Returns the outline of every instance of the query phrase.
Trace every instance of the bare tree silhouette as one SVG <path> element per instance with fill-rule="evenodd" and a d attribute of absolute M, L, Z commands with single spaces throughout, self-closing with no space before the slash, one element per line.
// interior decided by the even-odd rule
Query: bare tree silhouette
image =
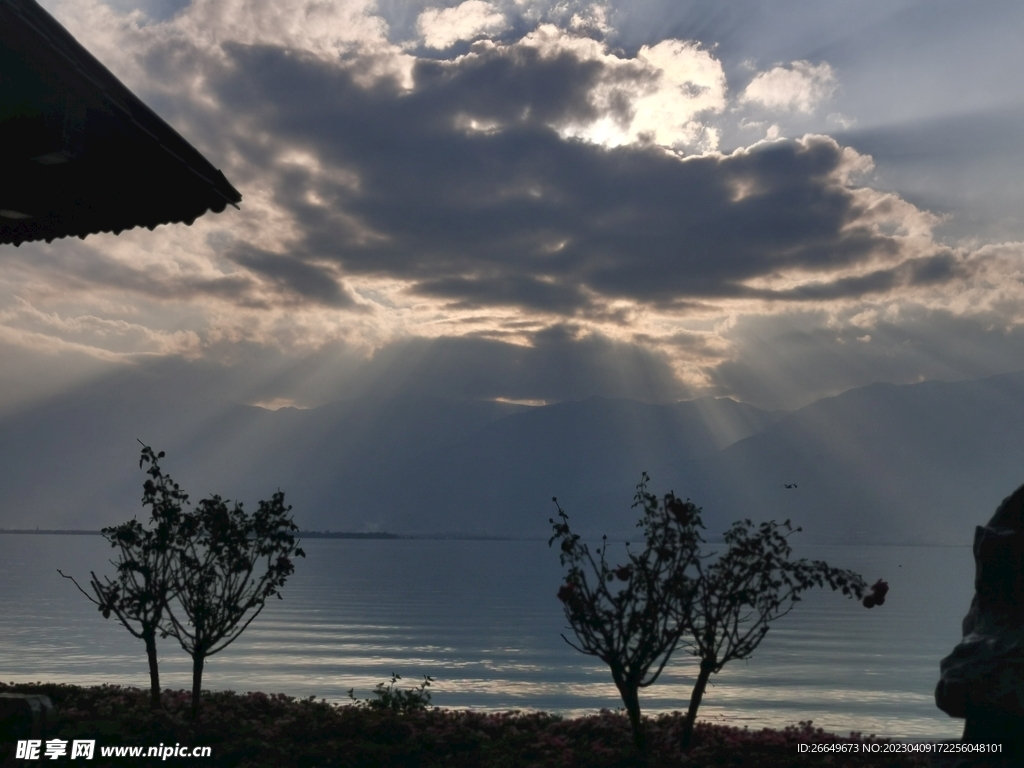
<path fill-rule="evenodd" d="M 637 554 L 627 549 L 629 563 L 612 568 L 606 560 L 607 536 L 603 540 L 596 560 L 578 534 L 571 533 L 567 515 L 557 503 L 558 520 L 550 519 L 554 531 L 548 545 L 559 539 L 561 564 L 570 567 L 558 595 L 579 645 L 562 636 L 570 646 L 607 664 L 629 716 L 634 742 L 641 763 L 646 763 L 646 747 L 639 702 L 639 689 L 655 683 L 689 625 L 686 610 L 692 602 L 695 584 L 685 571 L 697 564 L 699 549 L 700 510 L 670 493 L 660 500 L 646 491 L 648 476 L 644 472 L 637 488 L 633 507 L 641 506 L 645 513 L 636 525 L 644 530 L 645 549 Z"/>
<path fill-rule="evenodd" d="M 82 593 L 100 609 L 106 619 L 113 614 L 132 635 L 144 641 L 148 660 L 151 685 L 151 707 L 158 710 L 160 704 L 160 687 L 156 640 L 174 592 L 173 585 L 177 543 L 188 497 L 172 479 L 162 473 L 158 462 L 165 454 L 155 454 L 150 447 L 143 445 L 140 461 L 140 468 L 149 463 L 147 474 L 151 476 L 144 484 L 143 507 L 150 507 L 152 528 L 145 528 L 135 519 L 114 527 L 103 528 L 102 534 L 112 546 L 119 550 L 119 557 L 111 562 L 118 572 L 115 579 L 90 573 L 91 595 L 75 579 L 59 570 L 60 575 L 71 580 Z"/>
<path fill-rule="evenodd" d="M 139 467 L 149 464 L 142 503 L 151 509 L 151 528 L 144 528 L 136 519 L 101 531 L 110 543 L 121 551 L 119 558 L 111 563 L 117 568 L 116 578 L 100 577 L 91 571 L 91 595 L 73 577 L 57 571 L 72 582 L 108 619 L 112 614 L 135 636 L 145 641 L 151 680 L 151 706 L 160 707 L 160 688 L 155 635 L 174 636 L 193 659 L 192 715 L 199 716 L 204 659 L 230 645 L 262 611 L 267 599 L 277 594 L 294 570 L 293 556 L 306 556 L 293 537 L 297 527 L 290 516 L 291 506 L 285 506 L 283 492 L 277 491 L 270 501 L 260 501 L 258 511 L 248 516 L 237 502 L 232 508 L 218 495 L 200 501 L 195 511 L 185 511 L 189 496 L 160 468 L 159 461 L 166 455 L 143 445 Z"/>
<path fill-rule="evenodd" d="M 799 595 L 808 589 L 827 585 L 849 597 L 861 598 L 868 588 L 862 577 L 852 571 L 833 568 L 823 561 L 789 560 L 791 550 L 787 538 L 793 531 L 788 520 L 780 525 L 773 521 L 762 523 L 756 529 L 750 519 L 734 522 L 724 537 L 728 549 L 717 559 L 706 565 L 704 557 L 697 559 L 697 572 L 693 603 L 679 612 L 678 620 L 687 622 L 692 641 L 688 651 L 701 660 L 683 730 L 683 748 L 688 749 L 696 716 L 710 676 L 719 672 L 730 660 L 749 658 L 768 632 L 770 623 L 789 612 L 800 599 Z M 884 583 L 880 580 L 873 589 L 877 593 Z"/>
<path fill-rule="evenodd" d="M 660 500 L 647 491 L 648 475 L 643 473 L 633 504 L 645 508 L 638 526 L 644 529 L 646 549 L 638 555 L 627 548 L 630 563 L 612 568 L 606 560 L 608 542 L 605 536 L 595 558 L 569 526 L 567 514 L 558 506 L 558 520 L 550 519 L 553 530 L 549 545 L 560 540 L 560 562 L 569 568 L 558 594 L 579 645 L 562 636 L 576 650 L 599 658 L 607 664 L 627 710 L 641 764 L 646 763 L 646 750 L 638 697 L 639 689 L 653 684 L 679 645 L 701 660 L 684 725 L 682 747 L 688 750 L 695 720 L 711 675 L 719 673 L 730 660 L 749 658 L 767 634 L 771 622 L 789 612 L 808 588 L 829 586 L 849 597 L 862 598 L 865 608 L 883 604 L 889 586 L 880 579 L 869 589 L 863 578 L 852 571 L 834 568 L 822 561 L 792 560 L 788 537 L 794 532 L 789 521 L 754 524 L 749 520 L 736 521 L 725 534 L 726 552 L 703 553 L 701 509 L 669 492 Z"/>
<path fill-rule="evenodd" d="M 193 660 L 192 715 L 197 717 L 200 709 L 202 676 L 206 658 L 221 651 L 237 639 L 265 607 L 266 600 L 276 594 L 280 599 L 280 589 L 294 570 L 293 556 L 306 556 L 293 535 L 297 528 L 289 514 L 292 508 L 284 505 L 284 493 L 279 491 L 268 501 L 261 501 L 254 515 L 247 515 L 239 502 L 229 508 L 227 501 L 216 495 L 198 502 L 196 512 L 184 520 L 177 564 L 174 573 L 174 592 L 182 613 L 173 609 L 168 612 L 170 624 L 166 631 L 175 637 Z"/>

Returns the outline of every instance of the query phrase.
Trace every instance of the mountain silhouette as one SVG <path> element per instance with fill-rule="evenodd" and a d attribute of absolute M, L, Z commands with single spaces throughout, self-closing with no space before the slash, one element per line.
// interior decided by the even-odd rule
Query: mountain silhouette
<path fill-rule="evenodd" d="M 712 539 L 736 518 L 791 520 L 804 528 L 799 542 L 969 543 L 973 526 L 1024 478 L 1024 372 L 971 381 L 868 385 L 790 412 L 769 412 L 722 397 L 661 404 L 598 397 L 543 406 L 404 395 L 350 398 L 307 410 L 284 408 L 276 411 L 203 397 L 154 383 L 137 371 L 105 379 L 0 419 L 0 528 L 93 528 L 118 523 L 142 512 L 137 437 L 167 454 L 166 469 L 196 499 L 214 493 L 253 505 L 281 487 L 301 527 L 311 529 L 545 537 L 555 494 L 581 533 L 630 537 L 639 514 L 629 508 L 641 471 L 650 473 L 653 493 L 673 492 L 700 505 Z"/>

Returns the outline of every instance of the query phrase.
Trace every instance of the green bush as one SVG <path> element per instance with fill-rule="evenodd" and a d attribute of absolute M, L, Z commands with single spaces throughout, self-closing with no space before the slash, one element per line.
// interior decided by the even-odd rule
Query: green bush
<path fill-rule="evenodd" d="M 357 699 L 354 695 L 354 688 L 350 688 L 348 692 L 349 697 L 357 706 L 367 708 L 371 710 L 383 710 L 401 713 L 423 710 L 431 705 L 431 694 L 428 689 L 435 679 L 425 675 L 423 682 L 416 687 L 403 690 L 395 688 L 396 682 L 402 679 L 400 675 L 393 673 L 389 684 L 379 683 L 373 692 L 375 699 Z"/>

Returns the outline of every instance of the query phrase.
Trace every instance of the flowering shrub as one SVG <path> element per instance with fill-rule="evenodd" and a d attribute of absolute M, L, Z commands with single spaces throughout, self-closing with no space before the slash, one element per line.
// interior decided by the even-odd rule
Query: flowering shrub
<path fill-rule="evenodd" d="M 405 768 L 625 768 L 634 764 L 630 720 L 623 714 L 606 710 L 591 716 L 567 720 L 549 713 L 451 711 L 424 707 L 405 712 L 262 693 L 203 692 L 204 718 L 197 722 L 190 719 L 191 692 L 163 690 L 161 711 L 152 711 L 145 690 L 113 686 L 83 687 L 59 684 L 0 684 L 0 691 L 49 695 L 57 710 L 57 737 L 95 739 L 99 745 L 151 746 L 161 743 L 212 747 L 213 757 L 201 761 L 204 766 L 272 767 Z M 685 716 L 678 712 L 645 719 L 650 766 L 754 766 L 770 768 L 799 765 L 921 767 L 929 765 L 927 754 L 899 754 L 799 756 L 796 748 L 799 743 L 885 742 L 853 732 L 846 738 L 814 728 L 809 721 L 781 730 L 752 730 L 700 722 L 695 726 L 690 752 L 684 756 L 679 745 Z M 105 763 L 98 753 L 89 766 L 125 765 L 124 758 Z M 12 744 L 0 744 L 0 764 L 7 756 Z M 175 765 L 174 759 L 152 761 L 152 765 Z"/>

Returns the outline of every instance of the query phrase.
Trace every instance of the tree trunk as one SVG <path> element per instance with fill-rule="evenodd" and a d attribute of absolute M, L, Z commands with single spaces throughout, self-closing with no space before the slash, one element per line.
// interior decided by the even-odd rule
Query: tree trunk
<path fill-rule="evenodd" d="M 631 685 L 629 681 L 616 682 L 626 708 L 633 734 L 634 744 L 638 754 L 640 766 L 646 766 L 647 762 L 646 746 L 641 717 L 637 685 Z"/>
<path fill-rule="evenodd" d="M 692 693 L 689 707 L 683 727 L 681 746 L 684 751 L 688 751 L 697 712 L 713 669 L 715 664 L 702 661 L 699 674 Z"/>
<path fill-rule="evenodd" d="M 197 651 L 193 655 L 193 677 L 192 700 L 192 706 L 191 710 L 193 719 L 197 719 L 200 711 L 202 677 L 205 658 L 205 653 Z"/>
<path fill-rule="evenodd" d="M 151 709 L 156 710 L 161 707 L 160 696 L 161 692 L 155 638 L 155 632 L 148 632 L 144 634 L 144 640 L 148 659 L 151 684 Z"/>

